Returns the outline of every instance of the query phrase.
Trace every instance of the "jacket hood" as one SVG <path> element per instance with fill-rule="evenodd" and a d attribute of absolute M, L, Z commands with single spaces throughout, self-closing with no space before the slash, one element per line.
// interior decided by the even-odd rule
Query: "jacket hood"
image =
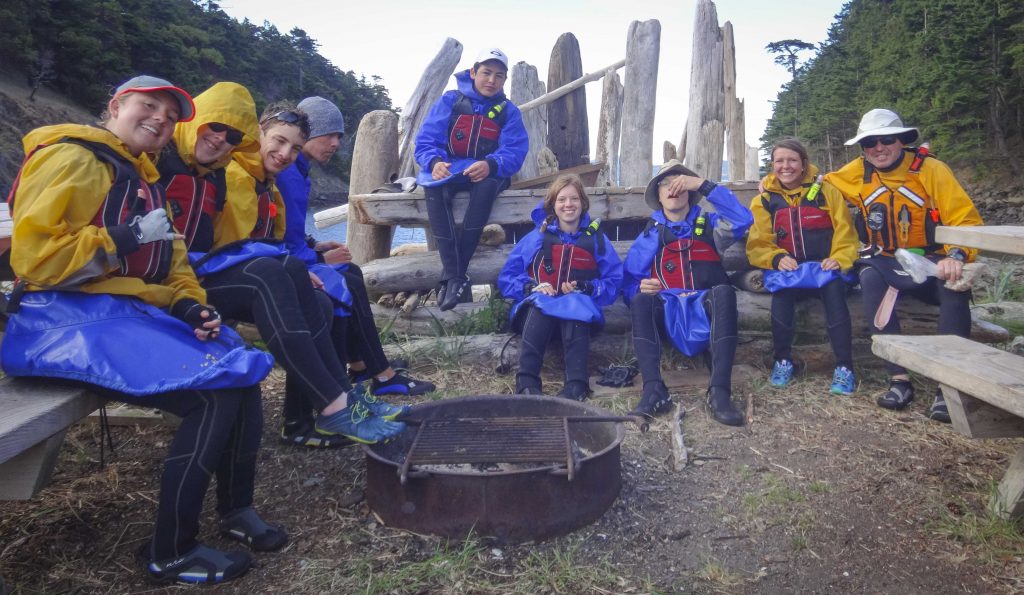
<path fill-rule="evenodd" d="M 785 194 L 794 192 L 782 187 L 774 172 L 765 175 L 763 185 L 766 192 L 771 192 L 781 194 Z M 813 184 L 819 172 L 818 167 L 813 164 L 809 164 L 803 180 L 801 184 Z"/>
<path fill-rule="evenodd" d="M 255 103 L 250 93 L 244 86 L 231 82 L 219 82 L 194 98 L 196 114 L 192 121 L 177 123 L 174 135 L 175 144 L 182 159 L 189 167 L 197 170 L 216 169 L 225 167 L 232 159 L 231 154 L 254 152 L 258 155 L 259 129 Z M 244 134 L 243 142 L 230 153 L 217 162 L 203 166 L 196 162 L 194 152 L 200 128 L 211 123 L 219 123 L 228 125 Z"/>
<path fill-rule="evenodd" d="M 454 75 L 457 81 L 459 91 L 474 102 L 480 102 L 488 104 L 488 105 L 498 103 L 507 99 L 503 90 L 493 97 L 485 98 L 475 89 L 473 81 L 470 75 L 470 69 L 465 70 Z"/>
<path fill-rule="evenodd" d="M 138 172 L 149 182 L 155 182 L 160 177 L 152 157 L 147 153 L 142 153 L 137 157 L 132 155 L 118 137 L 105 128 L 98 126 L 74 124 L 61 124 L 36 128 L 23 137 L 23 148 L 26 155 L 41 145 L 53 144 L 65 138 L 72 138 L 107 145 L 133 165 Z"/>

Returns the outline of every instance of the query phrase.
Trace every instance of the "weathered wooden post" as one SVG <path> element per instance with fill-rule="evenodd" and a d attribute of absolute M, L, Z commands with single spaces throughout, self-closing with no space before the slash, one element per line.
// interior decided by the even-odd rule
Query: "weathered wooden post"
<path fill-rule="evenodd" d="M 556 156 L 561 169 L 589 163 L 590 156 L 589 139 L 589 127 L 587 114 L 585 89 L 579 88 L 551 103 L 548 109 L 548 146 Z M 583 73 L 578 41 L 572 33 L 564 33 L 558 38 L 552 51 L 549 65 L 547 89 L 556 89 L 581 77 Z"/>
<path fill-rule="evenodd" d="M 678 159 L 677 149 L 675 145 L 669 141 L 663 141 L 663 159 L 662 163 L 668 162 L 673 159 Z"/>
<path fill-rule="evenodd" d="M 404 107 L 399 125 L 399 133 L 401 137 L 399 152 L 400 158 L 399 177 L 416 176 L 414 153 L 415 147 L 414 143 L 415 137 L 425 116 L 431 107 L 442 94 L 462 55 L 463 45 L 453 38 L 447 38 L 438 53 L 428 65 L 411 97 Z"/>
<path fill-rule="evenodd" d="M 723 38 L 723 72 L 724 104 L 727 154 L 729 177 L 730 181 L 736 181 L 744 179 L 745 169 L 745 147 L 744 110 L 742 101 L 738 100 L 736 93 L 736 68 L 734 34 L 732 23 L 728 21 L 722 26 Z"/>
<path fill-rule="evenodd" d="M 548 110 L 546 104 L 522 113 L 523 122 L 529 136 L 529 150 L 523 166 L 514 178 L 515 180 L 535 178 L 541 175 L 537 158 L 542 149 L 547 145 Z M 546 90 L 544 83 L 540 81 L 536 67 L 521 61 L 512 66 L 511 79 L 510 99 L 515 105 L 520 106 L 544 94 Z"/>
<path fill-rule="evenodd" d="M 755 181 L 760 180 L 760 160 L 757 148 L 746 144 L 745 173 L 744 179 L 746 180 Z"/>
<path fill-rule="evenodd" d="M 369 194 L 374 189 L 391 180 L 397 173 L 399 164 L 398 153 L 398 116 L 393 112 L 385 110 L 376 110 L 365 115 L 359 124 L 356 143 L 353 153 L 350 181 L 350 195 Z M 392 228 L 388 226 L 366 225 L 359 222 L 359 215 L 350 213 L 347 228 L 347 244 L 352 254 L 353 261 L 361 265 L 374 259 L 388 257 L 390 250 Z"/>
<path fill-rule="evenodd" d="M 718 25 L 715 4 L 709 0 L 698 0 L 694 22 L 689 107 L 686 129 L 680 144 L 679 153 L 684 156 L 684 163 L 697 173 L 711 180 L 719 181 L 721 177 L 724 136 L 723 89 L 723 46 L 721 30 Z"/>
<path fill-rule="evenodd" d="M 655 19 L 645 21 L 633 21 L 629 26 L 627 37 L 622 126 L 620 146 L 620 171 L 619 182 L 621 186 L 643 186 L 650 180 L 652 171 L 652 156 L 653 128 L 660 48 L 660 22 Z"/>
<path fill-rule="evenodd" d="M 597 179 L 596 186 L 613 186 L 617 185 L 619 170 L 618 156 L 619 152 L 621 117 L 623 101 L 623 87 L 616 72 L 608 71 L 603 80 L 601 109 L 595 160 L 604 165 Z"/>

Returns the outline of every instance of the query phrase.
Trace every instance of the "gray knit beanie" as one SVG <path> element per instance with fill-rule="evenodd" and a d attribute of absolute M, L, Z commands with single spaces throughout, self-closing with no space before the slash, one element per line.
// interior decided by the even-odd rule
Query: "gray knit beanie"
<path fill-rule="evenodd" d="M 304 98 L 298 105 L 298 108 L 307 114 L 310 127 L 310 139 L 334 133 L 344 135 L 345 129 L 344 121 L 340 110 L 333 102 L 318 96 Z"/>

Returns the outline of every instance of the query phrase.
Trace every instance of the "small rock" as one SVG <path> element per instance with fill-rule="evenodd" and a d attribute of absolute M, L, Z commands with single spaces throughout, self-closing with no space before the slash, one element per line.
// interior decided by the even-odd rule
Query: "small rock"
<path fill-rule="evenodd" d="M 348 492 L 342 496 L 341 501 L 342 506 L 349 507 L 356 505 L 364 500 L 364 493 L 360 490 L 355 490 Z"/>
<path fill-rule="evenodd" d="M 307 488 L 322 485 L 325 480 L 321 477 L 313 477 L 304 481 L 302 485 Z"/>

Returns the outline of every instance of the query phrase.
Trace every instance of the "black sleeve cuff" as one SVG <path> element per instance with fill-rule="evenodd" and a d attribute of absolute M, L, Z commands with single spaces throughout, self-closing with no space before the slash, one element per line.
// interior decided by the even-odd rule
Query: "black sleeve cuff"
<path fill-rule="evenodd" d="M 191 298 L 183 298 L 173 305 L 170 310 L 171 315 L 180 320 L 184 321 L 187 314 L 192 307 L 200 305 L 197 301 Z"/>
<path fill-rule="evenodd" d="M 779 270 L 779 264 L 782 259 L 788 255 L 785 253 L 778 253 L 773 257 L 772 262 L 772 270 Z"/>
<path fill-rule="evenodd" d="M 316 249 L 315 248 L 318 242 L 312 235 L 306 235 L 304 240 L 307 246 L 312 249 Z"/>
<path fill-rule="evenodd" d="M 122 257 L 135 252 L 139 249 L 140 245 L 129 225 L 123 223 L 122 225 L 112 226 L 106 228 L 111 238 L 115 244 L 118 256 Z"/>
<path fill-rule="evenodd" d="M 492 158 L 488 158 L 484 160 L 488 163 L 490 169 L 488 177 L 497 177 L 498 167 L 497 161 Z"/>
<path fill-rule="evenodd" d="M 438 162 L 442 161 L 442 159 L 436 157 L 432 159 L 431 159 L 428 165 L 428 169 L 431 173 L 432 172 L 434 167 Z"/>
<path fill-rule="evenodd" d="M 706 197 L 717 187 L 717 184 L 709 180 L 704 180 L 698 190 L 699 193 Z"/>

